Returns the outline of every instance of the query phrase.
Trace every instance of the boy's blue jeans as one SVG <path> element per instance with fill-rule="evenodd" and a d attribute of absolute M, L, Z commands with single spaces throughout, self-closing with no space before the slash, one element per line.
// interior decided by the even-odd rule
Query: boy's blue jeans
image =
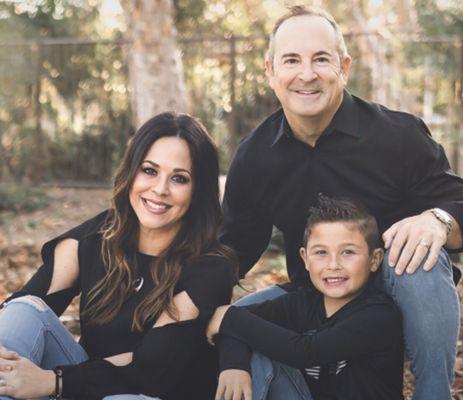
<path fill-rule="evenodd" d="M 412 275 L 405 274 L 397 276 L 387 262 L 388 256 L 387 252 L 374 281 L 376 286 L 390 295 L 401 310 L 403 318 L 406 355 L 411 360 L 412 370 L 416 378 L 415 391 L 412 400 L 451 400 L 451 388 L 454 378 L 454 370 L 460 322 L 460 305 L 453 279 L 451 262 L 445 250 L 441 250 L 437 264 L 431 271 L 425 272 L 421 267 Z M 261 356 L 253 358 L 251 365 L 253 374 L 253 400 L 274 399 L 278 397 L 270 397 L 269 393 L 280 391 L 287 394 L 283 397 L 285 400 L 302 399 L 306 400 L 311 399 L 309 392 L 299 395 L 300 389 L 294 387 L 294 382 L 301 382 L 302 374 L 296 369 L 285 366 L 284 375 L 280 373 L 280 365 Z M 278 297 L 286 292 L 279 287 L 271 287 L 241 298 L 235 305 L 247 305 Z M 295 389 L 295 394 L 288 395 Z"/>
<path fill-rule="evenodd" d="M 54 313 L 39 297 L 27 296 L 11 300 L 0 312 L 0 344 L 4 345 L 7 349 L 15 351 L 20 355 L 29 359 L 44 369 L 52 369 L 58 365 L 77 364 L 86 361 L 88 357 L 85 351 L 73 338 Z M 153 399 L 153 398 L 141 395 L 118 395 L 105 397 L 104 400 L 132 400 Z M 6 400 L 11 398 L 0 396 L 0 400 Z"/>

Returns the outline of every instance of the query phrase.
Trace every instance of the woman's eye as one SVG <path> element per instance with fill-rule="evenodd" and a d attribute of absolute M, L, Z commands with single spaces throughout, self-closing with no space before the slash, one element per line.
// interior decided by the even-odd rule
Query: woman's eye
<path fill-rule="evenodd" d="M 189 182 L 189 178 L 183 175 L 174 175 L 172 178 L 173 181 L 177 183 L 185 184 Z"/>
<path fill-rule="evenodd" d="M 150 167 L 142 167 L 142 172 L 144 172 L 144 173 L 149 175 L 153 175 L 153 176 L 157 174 L 156 170 L 154 168 Z"/>
<path fill-rule="evenodd" d="M 319 255 L 324 255 L 327 253 L 323 250 L 318 250 L 317 252 L 316 250 L 314 254 Z"/>

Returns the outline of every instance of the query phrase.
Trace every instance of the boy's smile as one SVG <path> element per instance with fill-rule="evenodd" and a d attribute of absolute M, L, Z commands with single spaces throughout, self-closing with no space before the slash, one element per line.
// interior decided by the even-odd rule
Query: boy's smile
<path fill-rule="evenodd" d="M 324 294 L 327 316 L 331 315 L 360 294 L 366 285 L 371 272 L 376 271 L 381 261 L 383 253 L 382 249 L 374 249 L 371 255 L 364 236 L 354 222 L 340 222 L 325 222 L 316 224 L 312 229 L 305 249 L 301 247 L 301 255 L 315 287 Z"/>

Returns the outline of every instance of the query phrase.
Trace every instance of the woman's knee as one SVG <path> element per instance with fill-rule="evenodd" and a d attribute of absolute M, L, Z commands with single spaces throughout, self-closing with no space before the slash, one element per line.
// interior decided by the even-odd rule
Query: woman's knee
<path fill-rule="evenodd" d="M 28 296 L 24 296 L 16 298 L 8 302 L 5 306 L 6 307 L 7 307 L 13 304 L 18 304 L 30 306 L 34 308 L 35 310 L 40 311 L 42 312 L 47 310 L 48 306 L 40 297 L 31 295 L 26 295 Z"/>

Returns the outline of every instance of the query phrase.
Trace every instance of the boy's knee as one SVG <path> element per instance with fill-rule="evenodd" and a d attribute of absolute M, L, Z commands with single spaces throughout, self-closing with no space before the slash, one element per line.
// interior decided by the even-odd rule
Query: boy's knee
<path fill-rule="evenodd" d="M 9 301 L 7 305 L 12 304 L 19 304 L 17 303 L 29 305 L 35 308 L 36 310 L 41 311 L 46 311 L 48 307 L 46 303 L 39 297 L 31 295 L 27 295 L 22 297 L 16 298 L 10 301 Z"/>

